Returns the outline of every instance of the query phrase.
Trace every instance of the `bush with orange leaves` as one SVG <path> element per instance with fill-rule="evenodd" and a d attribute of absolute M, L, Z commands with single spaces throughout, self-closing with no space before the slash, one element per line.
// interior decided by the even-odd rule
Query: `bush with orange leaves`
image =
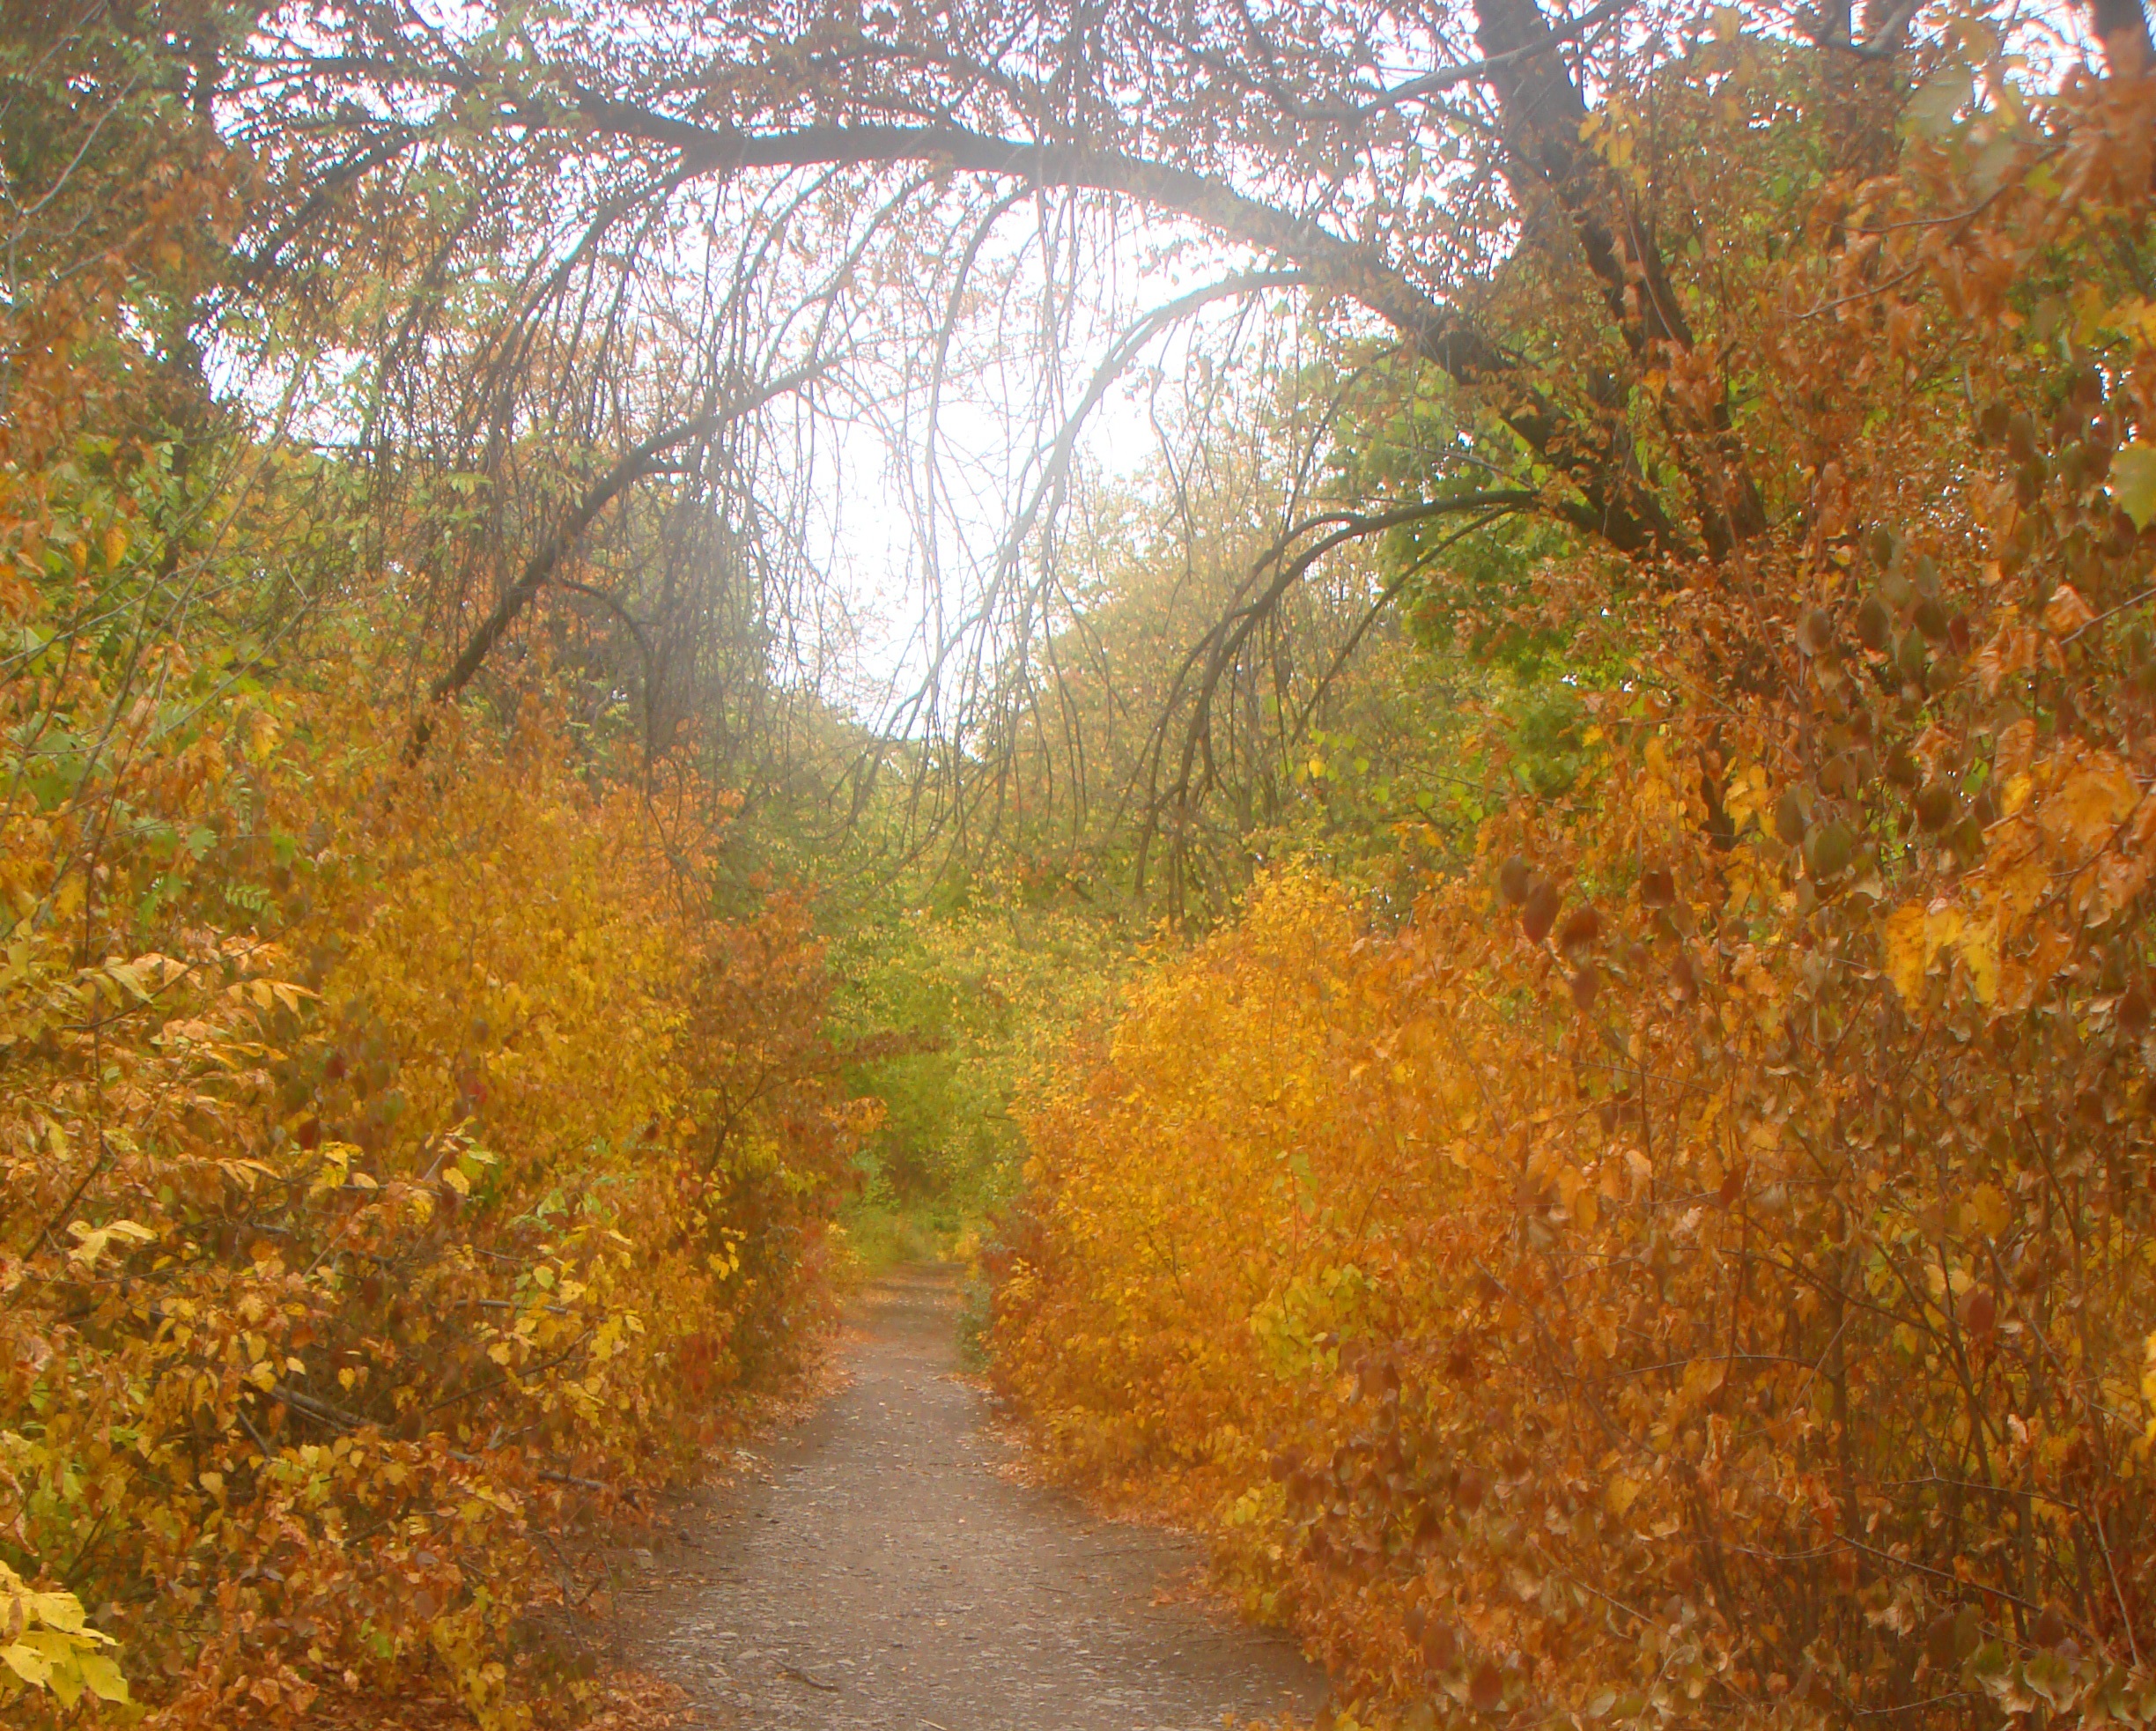
<path fill-rule="evenodd" d="M 1458 863 L 1389 928 L 1308 871 L 1272 877 L 1230 930 L 1156 964 L 1109 1038 L 1074 1057 L 1032 1106 L 1032 1193 L 1010 1233 L 993 1335 L 1000 1374 L 1067 1476 L 1203 1526 L 1246 1600 L 1308 1634 L 1340 1683 L 1340 1725 L 1526 1724 L 2156 1724 L 2155 1126 L 2149 874 L 2156 866 L 2156 670 L 2148 618 L 2156 512 L 2156 326 L 2137 274 L 2150 236 L 2150 81 L 2073 85 L 2049 107 L 2005 103 L 1909 141 L 1897 178 L 1822 192 L 1813 245 L 1717 263 L 1737 287 L 1715 343 L 1756 371 L 1737 448 L 1766 483 L 1768 529 L 1730 552 L 1628 586 L 1584 553 L 1545 573 L 1541 600 L 1592 632 L 1621 676 L 1587 695 L 1586 768 L 1562 795 L 1502 801 Z"/>

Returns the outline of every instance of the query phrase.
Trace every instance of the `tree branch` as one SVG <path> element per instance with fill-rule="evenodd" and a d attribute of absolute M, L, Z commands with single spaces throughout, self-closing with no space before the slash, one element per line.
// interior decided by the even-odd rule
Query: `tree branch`
<path fill-rule="evenodd" d="M 781 375 L 745 396 L 661 431 L 629 451 L 592 486 L 532 552 L 517 580 L 506 590 L 450 667 L 429 687 L 430 702 L 438 704 L 456 695 L 476 675 L 498 640 L 543 587 L 557 578 L 557 570 L 594 521 L 612 501 L 638 481 L 660 469 L 665 454 L 709 435 L 817 377 L 827 363 Z M 410 752 L 415 757 L 423 751 L 431 727 L 425 717 L 415 728 Z"/>
<path fill-rule="evenodd" d="M 1312 218 L 1288 214 L 1206 175 L 1144 158 L 1062 144 L 1035 144 L 985 136 L 957 126 L 818 125 L 762 133 L 707 127 L 578 89 L 575 110 L 590 130 L 679 151 L 688 173 L 724 175 L 758 169 L 928 164 L 973 174 L 1020 177 L 1035 186 L 1111 193 L 1194 219 L 1224 237 L 1301 266 L 1317 288 L 1352 299 L 1393 327 L 1418 352 L 1464 386 L 1494 392 L 1499 415 L 1541 459 L 1562 473 L 1585 496 L 1586 509 L 1568 516 L 1626 553 L 1684 555 L 1686 539 L 1635 476 L 1613 440 L 1580 423 L 1517 375 L 1516 363 L 1466 317 L 1413 283 L 1376 249 L 1344 240 Z"/>
<path fill-rule="evenodd" d="M 1539 49 L 1539 45 L 1528 45 L 1487 56 L 1480 60 L 1438 70 L 1390 90 L 1356 111 L 1358 117 L 1367 118 L 1409 100 L 1426 99 L 1467 83 L 1481 81 Z M 1552 45 L 1576 40 L 1599 25 L 1632 8 L 1637 0 L 1608 0 L 1576 19 L 1548 30 L 1548 41 Z"/>

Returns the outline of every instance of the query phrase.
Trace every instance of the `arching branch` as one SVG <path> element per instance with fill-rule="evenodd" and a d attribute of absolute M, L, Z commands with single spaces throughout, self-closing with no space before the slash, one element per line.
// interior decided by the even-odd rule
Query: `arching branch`
<path fill-rule="evenodd" d="M 1296 265 L 1316 288 L 1351 299 L 1393 327 L 1417 352 L 1461 384 L 1489 395 L 1503 418 L 1542 461 L 1565 476 L 1584 498 L 1567 519 L 1627 553 L 1684 555 L 1690 549 L 1659 503 L 1632 472 L 1624 453 L 1609 434 L 1575 418 L 1518 376 L 1516 363 L 1464 314 L 1428 294 L 1374 248 L 1344 240 L 1314 219 L 1282 211 L 1209 176 L 1142 157 L 993 137 L 956 127 L 824 124 L 764 133 L 711 128 L 580 90 L 577 114 L 590 131 L 679 151 L 685 170 L 721 176 L 751 170 L 927 163 L 967 174 L 1021 179 L 1030 185 L 1113 194 L 1197 221 L 1221 235 Z"/>
<path fill-rule="evenodd" d="M 504 592 L 453 662 L 429 687 L 429 701 L 435 705 L 454 697 L 476 676 L 497 641 L 544 587 L 557 580 L 559 568 L 606 507 L 638 482 L 662 468 L 668 454 L 707 438 L 725 425 L 812 381 L 829 366 L 827 362 L 775 378 L 752 392 L 659 432 L 630 450 L 591 485 L 530 554 L 516 581 Z M 414 728 L 410 751 L 416 756 L 424 751 L 432 726 L 424 714 Z"/>
<path fill-rule="evenodd" d="M 1251 576 L 1274 572 L 1265 587 L 1220 620 L 1185 655 L 1161 706 L 1144 757 L 1151 780 L 1138 840 L 1138 879 L 1142 889 L 1148 855 L 1167 806 L 1186 814 L 1197 797 L 1192 782 L 1220 683 L 1258 628 L 1318 561 L 1346 544 L 1443 516 L 1466 514 L 1481 515 L 1530 507 L 1540 501 L 1533 490 L 1501 488 L 1407 504 L 1380 513 L 1331 512 L 1292 525 L 1255 564 Z M 1199 676 L 1183 736 L 1175 784 L 1163 791 L 1159 778 L 1171 718 L 1179 707 L 1193 671 Z M 1312 530 L 1331 524 L 1328 532 L 1290 558 L 1288 550 Z M 1180 870 L 1180 826 L 1171 846 L 1171 862 Z"/>

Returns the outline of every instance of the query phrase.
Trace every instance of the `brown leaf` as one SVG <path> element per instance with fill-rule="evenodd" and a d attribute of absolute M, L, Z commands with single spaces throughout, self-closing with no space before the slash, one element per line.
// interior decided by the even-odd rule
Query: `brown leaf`
<path fill-rule="evenodd" d="M 1774 827 L 1776 837 L 1787 846 L 1795 847 L 1803 841 L 1808 825 L 1805 801 L 1798 789 L 1793 788 L 1785 790 L 1776 802 L 1774 817 Z"/>
<path fill-rule="evenodd" d="M 1486 1660 L 1474 1671 L 1469 1682 L 1469 1701 L 1476 1711 L 1488 1713 L 1495 1712 L 1503 1701 L 1503 1679 L 1492 1661 Z"/>
<path fill-rule="evenodd" d="M 2078 632 L 2094 620 L 2095 613 L 2074 587 L 2069 584 L 2061 584 L 2046 604 L 2043 616 L 2046 627 L 2056 636 L 2068 636 Z"/>
<path fill-rule="evenodd" d="M 1561 948 L 1569 952 L 1592 943 L 1599 936 L 1601 928 L 1599 915 L 1593 907 L 1583 906 L 1567 917 L 1558 933 L 1558 941 Z"/>
<path fill-rule="evenodd" d="M 1569 982 L 1569 992 L 1575 1005 L 1582 1013 L 1591 1010 L 1599 991 L 1600 980 L 1597 969 L 1590 963 L 1573 973 Z"/>
<path fill-rule="evenodd" d="M 1547 938 L 1554 922 L 1560 905 L 1560 895 L 1555 884 L 1547 878 L 1539 878 L 1531 888 L 1523 908 L 1521 920 L 1522 928 L 1530 943 L 1539 944 Z"/>

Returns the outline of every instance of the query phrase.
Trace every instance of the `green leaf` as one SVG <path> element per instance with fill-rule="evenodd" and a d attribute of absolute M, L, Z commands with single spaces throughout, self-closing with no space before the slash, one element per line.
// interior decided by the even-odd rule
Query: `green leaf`
<path fill-rule="evenodd" d="M 1967 70 L 1949 65 L 1921 85 L 1906 104 L 1904 114 L 1907 125 L 1916 136 L 1936 141 L 1953 130 L 1958 111 L 1971 97 L 1971 84 Z"/>
<path fill-rule="evenodd" d="M 2156 444 L 2138 439 L 2118 452 L 2112 463 L 2111 489 L 2115 504 L 2132 520 L 2138 529 L 2145 529 L 2156 516 Z"/>

